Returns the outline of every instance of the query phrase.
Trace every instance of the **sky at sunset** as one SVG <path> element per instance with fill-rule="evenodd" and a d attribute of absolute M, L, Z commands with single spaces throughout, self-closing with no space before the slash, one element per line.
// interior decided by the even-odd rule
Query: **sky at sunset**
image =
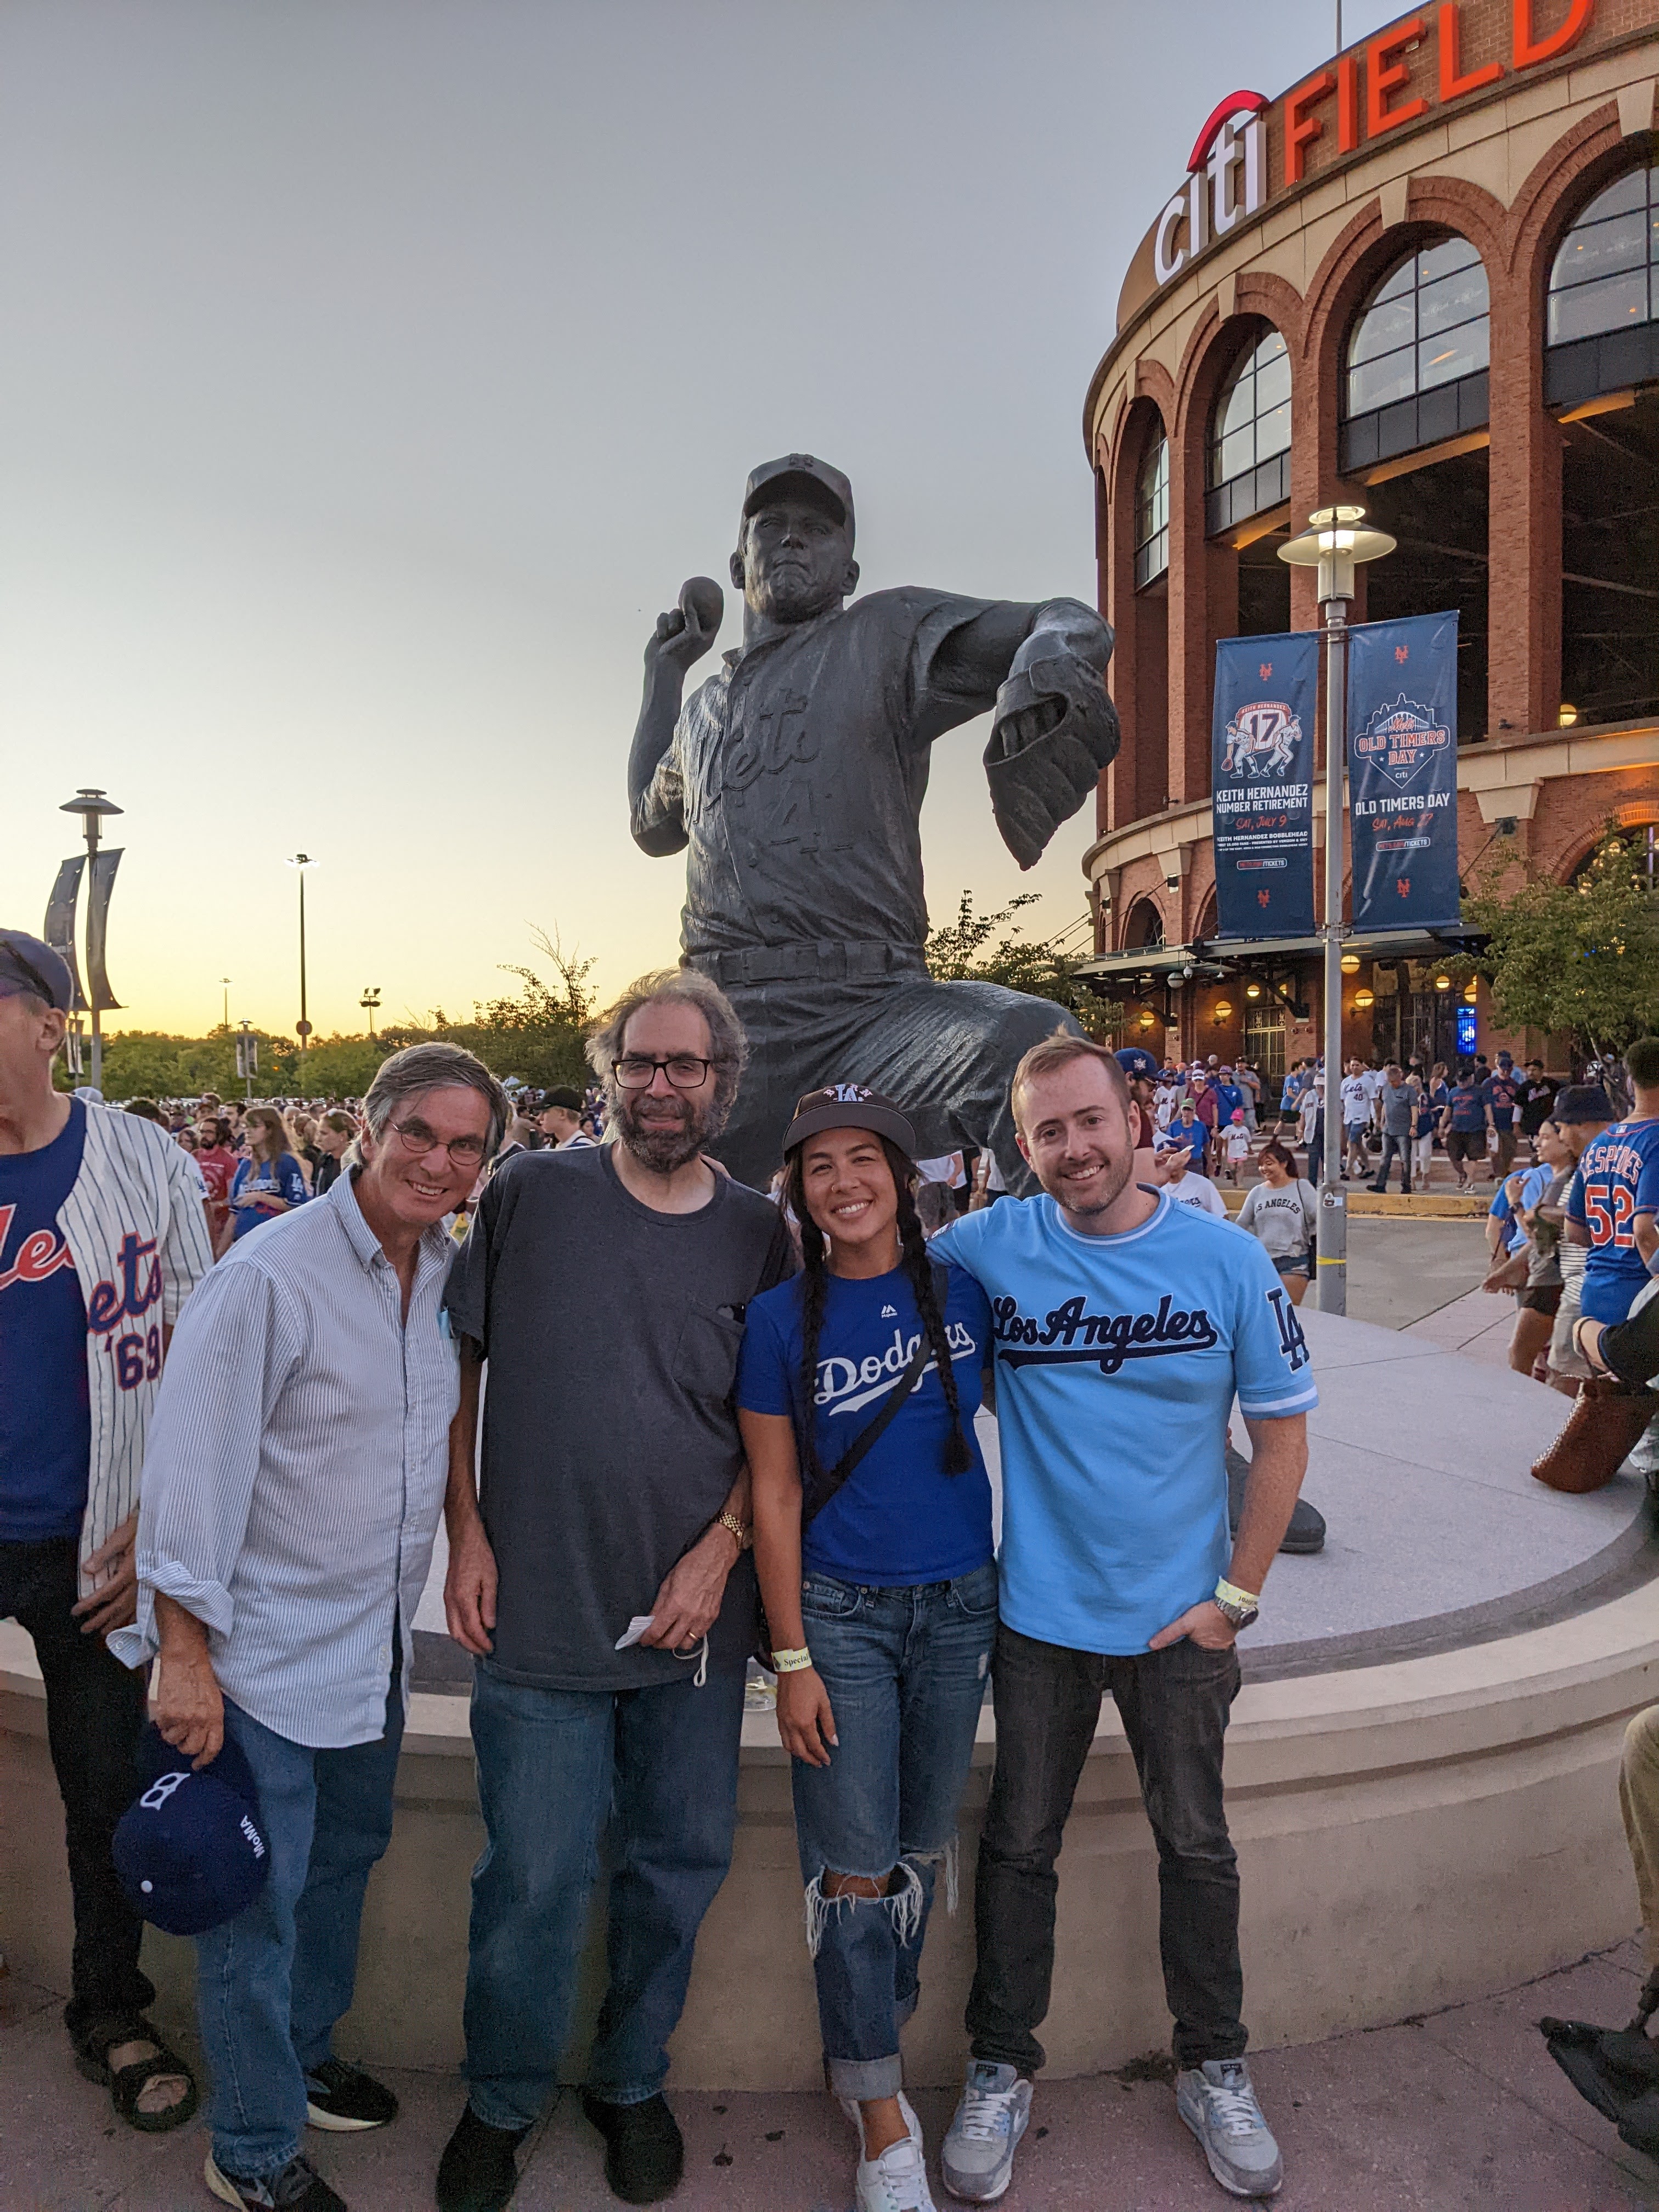
<path fill-rule="evenodd" d="M 1086 382 L 1111 333 L 1121 276 L 1214 101 L 1237 86 L 1276 94 L 1331 52 L 1331 0 L 1196 0 L 1186 6 L 911 0 L 806 7 L 709 0 L 13 0 L 0 15 L 0 286 L 6 322 L 0 458 L 0 922 L 33 929 L 79 824 L 56 810 L 82 784 L 102 785 L 125 810 L 111 930 L 112 1026 L 200 1031 L 229 1013 L 289 1032 L 298 1013 L 293 852 L 309 852 L 310 1013 L 319 1031 L 360 1028 L 362 988 L 380 985 L 386 1018 L 467 1011 L 544 928 L 596 963 L 601 991 L 676 957 L 683 862 L 645 859 L 628 838 L 623 776 L 647 634 L 689 574 L 724 574 L 748 467 L 792 448 L 826 456 L 854 479 L 864 589 L 916 581 L 983 595 L 1095 597 L 1091 483 L 1079 427 Z M 1024 879 L 995 835 L 981 766 L 983 722 L 940 741 L 923 826 L 933 919 L 970 885 L 983 905 L 1036 888 L 1039 929 L 1081 915 L 1087 810 Z M 1394 12 L 1349 4 L 1350 40 Z"/>

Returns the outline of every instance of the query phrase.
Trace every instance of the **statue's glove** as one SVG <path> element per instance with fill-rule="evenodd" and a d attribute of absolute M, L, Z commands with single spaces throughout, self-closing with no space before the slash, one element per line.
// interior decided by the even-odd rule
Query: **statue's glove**
<path fill-rule="evenodd" d="M 999 690 L 984 761 L 995 819 L 1004 842 L 1024 870 L 1036 864 L 1057 828 L 1079 809 L 1097 787 L 1098 777 L 1116 756 L 1121 738 L 1119 720 L 1101 672 L 1063 649 L 1012 671 Z"/>

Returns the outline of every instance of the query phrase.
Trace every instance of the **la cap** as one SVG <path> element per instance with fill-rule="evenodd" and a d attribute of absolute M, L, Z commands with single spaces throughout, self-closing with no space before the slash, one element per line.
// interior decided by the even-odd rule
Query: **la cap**
<path fill-rule="evenodd" d="M 146 1786 L 117 1825 L 111 1850 L 118 1876 L 134 1911 L 167 1933 L 198 1936 L 239 1915 L 258 1896 L 269 1874 L 269 1848 L 260 1821 L 254 1778 L 243 1752 L 228 1735 L 215 1760 L 198 1771 L 149 1724 L 141 1741 L 138 1769 Z"/>
<path fill-rule="evenodd" d="M 793 453 L 757 466 L 747 478 L 741 514 L 745 521 L 769 496 L 775 496 L 787 485 L 810 489 L 830 507 L 851 539 L 855 527 L 851 482 L 843 472 L 807 453 Z"/>
<path fill-rule="evenodd" d="M 75 990 L 72 970 L 59 953 L 40 939 L 21 930 L 0 929 L 0 998 L 27 994 L 45 998 L 54 1009 L 67 1013 L 73 1011 Z"/>
<path fill-rule="evenodd" d="M 1142 1048 L 1130 1047 L 1119 1049 L 1114 1055 L 1125 1077 L 1131 1079 L 1154 1079 L 1159 1074 L 1159 1064 L 1152 1054 Z"/>
<path fill-rule="evenodd" d="M 1559 1126 L 1615 1121 L 1618 1117 L 1605 1087 L 1599 1084 L 1564 1087 L 1556 1096 L 1551 1116 Z"/>
<path fill-rule="evenodd" d="M 813 1135 L 832 1127 L 863 1128 L 890 1139 L 913 1158 L 916 1143 L 912 1125 L 900 1106 L 865 1085 L 843 1083 L 827 1085 L 802 1096 L 782 1144 L 786 1154 Z"/>

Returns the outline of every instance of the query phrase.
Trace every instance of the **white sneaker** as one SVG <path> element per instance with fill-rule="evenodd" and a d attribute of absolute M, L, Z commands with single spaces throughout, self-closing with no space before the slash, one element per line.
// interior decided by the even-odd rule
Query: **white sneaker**
<path fill-rule="evenodd" d="M 1013 2066 L 975 2061 L 970 2064 L 962 2095 L 942 2149 L 941 2162 L 945 2185 L 952 2194 L 971 2203 L 989 2203 L 1002 2197 L 1011 2183 L 1015 2152 L 1029 2122 L 1033 2083 L 1020 2077 Z"/>
<path fill-rule="evenodd" d="M 908 2099 L 901 2090 L 897 2094 L 897 2101 L 911 2140 L 920 2148 L 924 2143 L 921 2125 Z M 842 2110 L 853 2125 L 859 2137 L 861 2160 L 864 2154 L 865 2142 L 861 2109 L 859 2102 L 852 2098 L 842 2097 L 838 2100 Z"/>
<path fill-rule="evenodd" d="M 890 2146 L 874 2160 L 860 2160 L 856 2172 L 854 2212 L 938 2212 L 928 2187 L 921 2143 L 908 2137 Z"/>
<path fill-rule="evenodd" d="M 1267 2124 L 1243 2059 L 1205 2062 L 1200 2069 L 1181 2071 L 1176 2081 L 1178 2114 L 1200 2142 L 1214 2178 L 1233 2195 L 1246 2197 L 1266 2197 L 1276 2193 L 1283 2183 L 1282 2160 L 1275 2141 Z"/>

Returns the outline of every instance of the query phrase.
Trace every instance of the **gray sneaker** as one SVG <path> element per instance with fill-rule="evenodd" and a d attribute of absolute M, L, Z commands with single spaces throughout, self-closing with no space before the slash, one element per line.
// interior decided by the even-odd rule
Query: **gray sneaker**
<path fill-rule="evenodd" d="M 1247 2065 L 1243 2059 L 1204 2062 L 1200 2069 L 1181 2071 L 1176 2081 L 1178 2114 L 1202 2146 L 1212 2174 L 1225 2190 L 1240 2197 L 1267 2197 L 1278 2192 L 1283 2179 L 1282 2160 L 1252 2086 Z"/>
<path fill-rule="evenodd" d="M 945 2187 L 955 2196 L 971 2203 L 990 2203 L 1000 2198 L 1010 2186 L 1016 2149 L 1028 2124 L 1034 2084 L 1020 2077 L 1013 2066 L 975 2061 L 969 2065 L 963 2091 L 941 2151 L 941 2171 Z"/>

